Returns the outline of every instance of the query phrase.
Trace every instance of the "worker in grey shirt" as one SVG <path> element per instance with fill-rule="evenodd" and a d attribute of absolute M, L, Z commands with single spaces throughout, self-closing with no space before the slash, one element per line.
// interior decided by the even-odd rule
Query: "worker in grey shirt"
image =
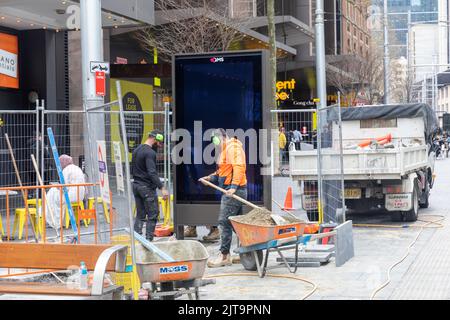
<path fill-rule="evenodd" d="M 152 242 L 159 212 L 157 189 L 161 190 L 163 198 L 167 199 L 169 194 L 158 176 L 156 164 L 156 159 L 158 147 L 161 147 L 164 141 L 164 135 L 160 132 L 156 130 L 149 133 L 148 137 L 145 143 L 139 146 L 133 151 L 132 158 L 133 191 L 135 198 L 137 214 L 135 222 L 134 229 L 137 233 L 142 235 L 142 230 L 144 222 L 146 222 L 146 239 Z"/>

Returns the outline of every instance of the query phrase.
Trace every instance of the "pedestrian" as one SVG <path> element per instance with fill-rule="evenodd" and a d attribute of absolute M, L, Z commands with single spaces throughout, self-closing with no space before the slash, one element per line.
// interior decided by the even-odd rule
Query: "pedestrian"
<path fill-rule="evenodd" d="M 280 163 L 282 166 L 285 160 L 285 150 L 287 143 L 287 139 L 285 133 L 285 128 L 283 127 L 280 128 L 279 137 L 279 143 L 280 159 Z"/>
<path fill-rule="evenodd" d="M 242 144 L 236 137 L 232 138 L 228 137 L 224 129 L 215 129 L 212 136 L 212 142 L 220 149 L 217 159 L 217 171 L 203 178 L 206 180 L 216 184 L 228 192 L 222 195 L 220 207 L 219 222 L 221 241 L 220 251 L 217 257 L 213 258 L 208 261 L 208 267 L 212 268 L 232 265 L 232 260 L 230 254 L 233 228 L 228 218 L 234 216 L 242 214 L 242 203 L 232 197 L 233 194 L 247 200 L 246 156 Z"/>
<path fill-rule="evenodd" d="M 301 132 L 296 128 L 293 132 L 293 140 L 295 144 L 295 149 L 297 150 L 301 150 L 301 143 L 303 140 L 303 138 Z"/>
<path fill-rule="evenodd" d="M 64 199 L 62 204 L 61 201 L 61 188 L 51 188 L 46 195 L 46 205 L 47 209 L 50 214 L 46 214 L 46 222 L 54 228 L 60 228 L 61 224 L 60 218 L 61 206 L 63 206 L 64 211 L 66 206 Z M 73 158 L 65 154 L 62 154 L 59 159 L 61 164 L 62 172 L 66 185 L 78 185 L 86 183 L 85 176 L 81 168 L 74 164 Z M 67 186 L 67 190 L 70 202 L 75 203 L 81 202 L 85 199 L 86 189 L 84 186 L 74 187 Z"/>
<path fill-rule="evenodd" d="M 164 199 L 168 198 L 169 194 L 160 179 L 157 172 L 156 161 L 158 147 L 161 147 L 164 142 L 164 135 L 157 130 L 150 132 L 145 143 L 140 145 L 133 151 L 132 158 L 133 193 L 135 198 L 137 214 L 134 226 L 135 233 L 142 235 L 143 224 L 146 222 L 146 239 L 152 242 L 159 212 L 157 189 L 160 189 Z"/>

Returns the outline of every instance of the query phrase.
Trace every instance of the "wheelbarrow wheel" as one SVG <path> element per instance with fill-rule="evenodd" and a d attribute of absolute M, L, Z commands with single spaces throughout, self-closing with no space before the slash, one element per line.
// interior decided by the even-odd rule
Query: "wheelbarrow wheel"
<path fill-rule="evenodd" d="M 256 271 L 257 269 L 257 263 L 253 254 L 253 252 L 249 252 L 245 253 L 239 253 L 241 264 L 244 266 L 245 270 L 252 271 Z M 261 263 L 263 259 L 263 252 L 262 250 L 258 250 L 256 251 L 258 259 Z"/>
<path fill-rule="evenodd" d="M 175 291 L 174 290 L 174 283 L 172 282 L 164 282 L 160 284 L 161 292 Z M 168 296 L 164 296 L 163 295 L 162 300 L 175 300 L 175 296 L 173 295 L 169 295 Z"/>

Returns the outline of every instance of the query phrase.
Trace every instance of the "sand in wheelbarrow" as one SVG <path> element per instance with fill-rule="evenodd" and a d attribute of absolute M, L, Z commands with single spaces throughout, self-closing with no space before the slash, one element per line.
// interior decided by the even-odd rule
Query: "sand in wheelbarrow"
<path fill-rule="evenodd" d="M 194 246 L 191 241 L 169 241 L 165 242 L 155 242 L 154 244 L 160 249 L 167 254 L 172 257 L 176 262 L 180 261 L 197 260 L 203 258 L 204 253 L 199 246 Z M 144 248 L 141 244 L 136 244 L 136 259 L 138 262 L 155 263 L 160 263 L 166 261 L 155 253 Z"/>
<path fill-rule="evenodd" d="M 252 225 L 265 226 L 275 226 L 277 225 L 271 216 L 272 212 L 265 208 L 256 209 L 256 208 L 245 215 L 232 217 L 234 218 L 232 219 L 238 222 Z M 286 220 L 286 224 L 289 224 L 300 221 L 289 217 L 282 217 Z"/>

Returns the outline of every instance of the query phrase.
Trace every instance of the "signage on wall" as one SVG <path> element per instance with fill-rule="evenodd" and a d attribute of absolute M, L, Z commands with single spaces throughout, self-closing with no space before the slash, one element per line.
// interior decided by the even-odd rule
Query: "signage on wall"
<path fill-rule="evenodd" d="M 296 85 L 296 83 L 295 79 L 291 79 L 290 81 L 278 81 L 276 84 L 277 93 L 276 94 L 276 100 L 279 101 L 285 101 L 289 99 L 290 99 L 290 92 L 291 92 L 295 89 Z M 289 92 L 287 90 L 291 91 Z"/>
<path fill-rule="evenodd" d="M 105 96 L 106 94 L 106 77 L 104 72 L 97 72 L 95 73 L 96 83 L 96 95 L 99 96 Z"/>
<path fill-rule="evenodd" d="M 120 191 L 125 192 L 124 180 L 122 164 L 122 158 L 121 143 L 118 141 L 113 141 L 114 157 L 116 172 L 117 190 Z"/>
<path fill-rule="evenodd" d="M 122 159 L 126 159 L 128 153 L 128 159 L 131 160 L 133 151 L 141 144 L 144 143 L 148 136 L 148 132 L 151 132 L 154 128 L 154 116 L 152 113 L 154 105 L 153 98 L 153 86 L 151 85 L 128 81 L 120 81 L 123 92 L 121 99 L 123 103 L 126 133 L 128 141 L 128 148 L 127 153 L 122 147 Z M 111 141 L 122 141 L 122 133 L 118 125 L 112 125 L 119 123 L 119 118 L 117 113 L 111 114 Z M 112 79 L 110 83 L 111 101 L 118 100 L 116 84 L 118 80 Z M 118 107 L 113 107 L 111 110 L 118 111 Z"/>
<path fill-rule="evenodd" d="M 91 73 L 102 72 L 103 72 L 106 74 L 110 74 L 110 66 L 109 62 L 99 62 L 91 61 L 90 64 L 90 69 Z"/>
<path fill-rule="evenodd" d="M 18 40 L 17 36 L 1 33 L 0 34 L 0 87 L 19 89 L 18 56 Z"/>
<path fill-rule="evenodd" d="M 109 182 L 106 153 L 106 145 L 105 141 L 97 141 L 97 150 L 98 164 L 100 184 L 101 194 L 103 202 L 109 204 L 110 202 L 110 193 Z"/>
<path fill-rule="evenodd" d="M 116 58 L 116 62 L 114 63 L 119 64 L 128 64 L 128 60 L 127 58 L 117 57 Z"/>

